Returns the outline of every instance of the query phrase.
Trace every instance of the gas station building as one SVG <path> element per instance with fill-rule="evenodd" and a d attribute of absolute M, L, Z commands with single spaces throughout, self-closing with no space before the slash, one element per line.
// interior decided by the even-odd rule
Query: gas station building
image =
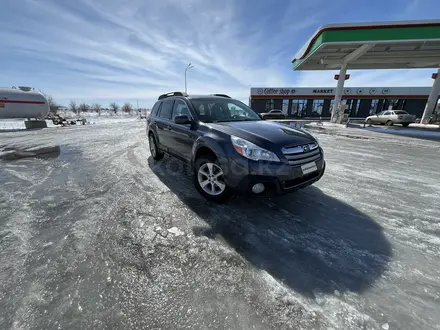
<path fill-rule="evenodd" d="M 326 25 L 320 28 L 316 32 L 302 48 L 292 61 L 294 70 L 339 70 L 339 74 L 335 76 L 337 83 L 333 89 L 332 96 L 336 111 L 332 111 L 332 122 L 341 122 L 343 117 L 341 104 L 344 99 L 348 99 L 345 93 L 345 81 L 348 77 L 347 72 L 352 70 L 403 69 L 411 69 L 432 68 L 433 72 L 428 75 L 433 78 L 433 85 L 427 90 L 414 95 L 403 90 L 381 95 L 377 93 L 381 87 L 375 89 L 378 96 L 382 97 L 370 96 L 375 100 L 383 99 L 383 105 L 392 95 L 393 99 L 403 100 L 399 103 L 404 109 L 417 115 L 417 108 L 422 107 L 422 123 L 426 123 L 437 105 L 440 92 L 440 20 L 419 21 L 383 22 Z M 370 93 L 363 93 L 363 104 L 362 109 L 366 109 Z M 349 72 L 353 77 L 356 72 Z M 393 98 L 398 95 L 404 96 L 399 98 Z M 409 80 L 408 85 L 412 85 Z M 393 90 L 396 88 L 387 88 Z"/>
<path fill-rule="evenodd" d="M 284 113 L 290 117 L 304 118 L 305 117 L 330 117 L 334 103 L 336 88 L 322 87 L 309 88 L 295 87 L 277 87 L 273 88 L 255 87 L 250 90 L 250 104 L 251 108 L 258 112 L 267 112 L 273 109 L 280 109 Z M 429 87 L 345 87 L 343 93 L 341 102 L 345 105 L 345 113 L 350 117 L 364 118 L 370 115 L 378 113 L 382 111 L 391 109 L 398 110 L 404 110 L 421 118 L 427 102 L 431 88 Z"/>

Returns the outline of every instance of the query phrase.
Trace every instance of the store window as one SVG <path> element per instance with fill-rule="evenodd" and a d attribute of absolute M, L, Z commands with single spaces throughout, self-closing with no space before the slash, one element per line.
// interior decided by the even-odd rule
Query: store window
<path fill-rule="evenodd" d="M 396 99 L 392 99 L 388 100 L 388 105 L 387 109 L 383 109 L 386 110 L 396 110 L 398 107 L 398 100 Z"/>
<path fill-rule="evenodd" d="M 369 114 L 372 115 L 376 114 L 376 113 L 381 110 L 379 109 L 378 108 L 379 100 L 377 99 L 373 99 L 371 103 L 370 110 Z"/>
<path fill-rule="evenodd" d="M 321 115 L 323 110 L 324 100 L 313 100 L 312 111 L 312 113 L 316 113 L 320 115 Z"/>
<path fill-rule="evenodd" d="M 287 115 L 288 114 L 289 100 L 287 99 L 283 99 L 282 102 L 282 112 Z"/>
<path fill-rule="evenodd" d="M 293 116 L 302 117 L 305 115 L 307 106 L 307 100 L 301 100 L 295 99 L 293 100 L 292 101 L 292 114 Z"/>
<path fill-rule="evenodd" d="M 361 103 L 360 101 L 362 100 L 358 100 L 354 99 L 353 101 L 352 99 L 352 102 L 350 110 L 350 114 L 353 116 L 357 116 L 359 111 L 360 103 Z"/>
<path fill-rule="evenodd" d="M 265 108 L 265 112 L 269 112 L 269 111 L 274 109 L 274 100 L 272 99 L 270 99 L 266 101 Z"/>

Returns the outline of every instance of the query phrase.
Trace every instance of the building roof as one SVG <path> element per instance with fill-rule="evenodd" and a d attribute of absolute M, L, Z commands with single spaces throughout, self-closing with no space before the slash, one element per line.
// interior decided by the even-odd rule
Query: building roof
<path fill-rule="evenodd" d="M 411 21 L 337 24 L 321 26 L 301 49 L 292 61 L 294 70 L 337 70 L 346 62 L 348 69 L 392 69 L 415 68 L 432 68 L 440 66 L 440 20 L 427 20 L 423 21 Z"/>

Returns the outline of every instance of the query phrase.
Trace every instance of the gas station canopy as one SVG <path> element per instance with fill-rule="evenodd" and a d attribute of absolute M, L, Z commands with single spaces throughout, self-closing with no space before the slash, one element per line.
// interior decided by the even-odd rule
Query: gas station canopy
<path fill-rule="evenodd" d="M 326 25 L 320 28 L 302 48 L 292 61 L 294 70 L 337 70 L 344 66 L 350 69 L 399 69 L 436 68 L 440 67 L 440 20 L 387 22 L 369 23 L 339 24 Z"/>

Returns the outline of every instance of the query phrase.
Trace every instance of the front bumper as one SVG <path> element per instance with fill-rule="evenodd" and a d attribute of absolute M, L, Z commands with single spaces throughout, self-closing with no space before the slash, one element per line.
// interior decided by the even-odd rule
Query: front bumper
<path fill-rule="evenodd" d="M 257 162 L 247 161 L 238 163 L 233 160 L 229 165 L 228 170 L 225 174 L 225 184 L 238 193 L 246 195 L 261 196 L 272 196 L 283 195 L 292 192 L 310 185 L 318 181 L 324 175 L 326 164 L 322 154 L 322 157 L 316 161 L 317 171 L 312 172 L 304 175 L 300 166 L 291 166 L 285 163 L 279 163 L 261 164 Z M 260 194 L 254 194 L 251 187 L 257 183 L 264 183 L 266 190 Z"/>

